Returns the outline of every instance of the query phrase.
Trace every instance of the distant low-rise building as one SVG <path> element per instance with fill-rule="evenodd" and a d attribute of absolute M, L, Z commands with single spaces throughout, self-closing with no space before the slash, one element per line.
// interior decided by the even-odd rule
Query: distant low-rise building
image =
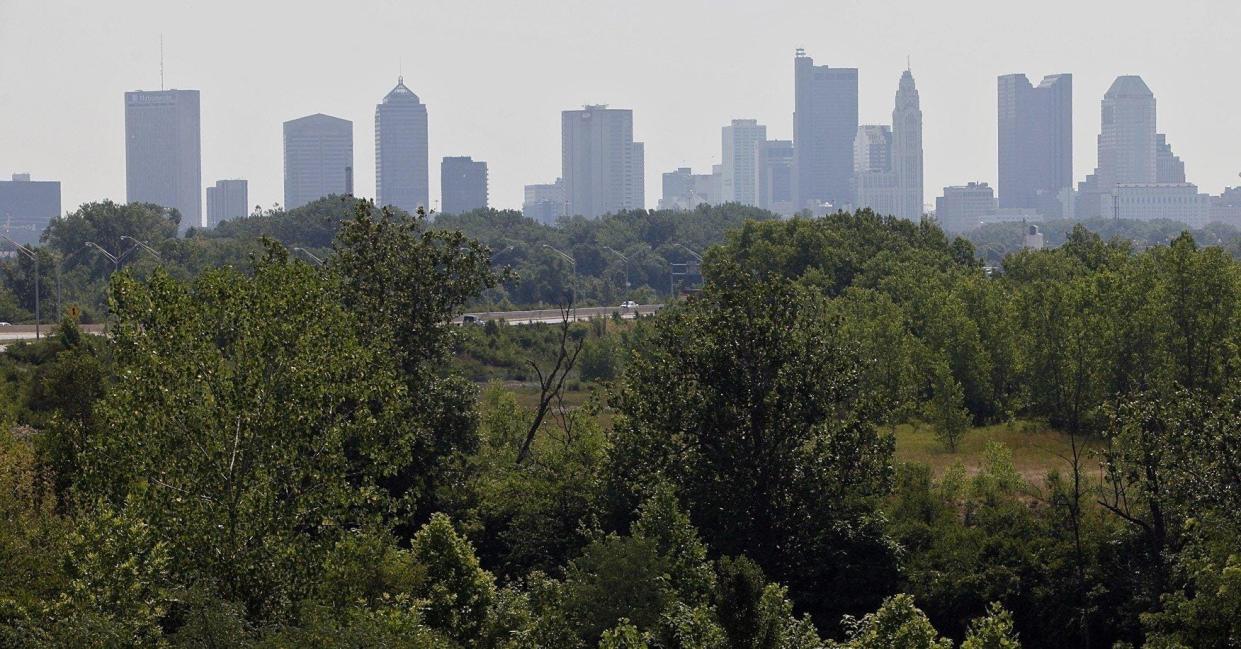
<path fill-rule="evenodd" d="M 1211 198 L 1211 222 L 1217 222 L 1241 228 L 1241 186 L 1226 188 L 1222 194 Z"/>
<path fill-rule="evenodd" d="M 563 180 L 559 178 L 554 183 L 525 185 L 524 190 L 523 215 L 544 224 L 553 225 L 566 214 L 566 201 Z"/>
<path fill-rule="evenodd" d="M 224 221 L 245 217 L 249 213 L 248 202 L 248 181 L 239 179 L 217 180 L 214 186 L 206 188 L 206 200 L 208 220 L 207 227 L 214 227 Z"/>
<path fill-rule="evenodd" d="M 713 174 L 694 174 L 690 167 L 683 167 L 671 172 L 664 173 L 662 177 L 662 196 L 658 203 L 658 209 L 665 210 L 689 211 L 703 204 L 718 204 L 722 202 L 720 194 L 722 182 L 720 165 L 713 167 Z"/>
<path fill-rule="evenodd" d="M 1113 216 L 1118 219 L 1145 220 L 1167 219 L 1180 222 L 1195 228 L 1204 226 L 1211 221 L 1212 206 L 1211 197 L 1198 191 L 1198 187 L 1191 183 L 1154 183 L 1150 184 L 1117 184 L 1112 192 Z"/>
<path fill-rule="evenodd" d="M 31 181 L 29 173 L 13 174 L 10 181 L 0 181 L 0 232 L 23 244 L 36 244 L 50 221 L 61 214 L 61 185 L 59 181 Z"/>
<path fill-rule="evenodd" d="M 943 195 L 936 199 L 936 218 L 944 231 L 955 234 L 968 231 L 978 226 L 983 217 L 995 214 L 999 209 L 993 189 L 986 183 L 972 182 L 966 185 L 945 187 Z"/>
<path fill-rule="evenodd" d="M 1025 227 L 1023 242 L 1024 249 L 1039 250 L 1044 249 L 1045 243 L 1045 239 L 1043 234 L 1040 230 L 1039 226 L 1032 224 L 1027 224 Z"/>

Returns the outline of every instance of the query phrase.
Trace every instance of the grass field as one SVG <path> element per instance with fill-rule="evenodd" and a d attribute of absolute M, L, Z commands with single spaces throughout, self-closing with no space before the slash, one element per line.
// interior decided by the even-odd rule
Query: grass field
<path fill-rule="evenodd" d="M 971 474 L 976 472 L 981 462 L 986 444 L 992 441 L 1002 443 L 1012 451 L 1015 467 L 1027 481 L 1037 484 L 1041 482 L 1048 471 L 1055 469 L 1065 470 L 1068 466 L 1066 458 L 1071 456 L 1070 438 L 1062 433 L 1032 422 L 1019 421 L 1010 423 L 974 428 L 965 433 L 955 453 L 950 451 L 935 437 L 932 427 L 924 425 L 915 428 L 910 425 L 899 425 L 896 430 L 896 461 L 927 464 L 937 476 L 957 461 L 961 462 Z M 1083 443 L 1088 450 L 1099 449 L 1099 443 L 1096 439 Z"/>
<path fill-rule="evenodd" d="M 934 430 L 928 425 L 913 426 L 907 423 L 896 427 L 896 461 L 929 465 L 936 476 L 959 460 L 970 474 L 976 473 L 983 459 L 983 452 L 988 442 L 994 441 L 1006 445 L 1012 452 L 1015 467 L 1026 480 L 1034 484 L 1041 484 L 1046 474 L 1053 469 L 1065 470 L 1067 466 L 1066 458 L 1071 456 L 1071 444 L 1068 436 L 1039 423 L 1025 421 L 974 428 L 964 434 L 955 452 L 950 451 L 935 437 Z M 538 387 L 528 383 L 506 382 L 503 386 L 516 394 L 519 403 L 528 408 L 536 407 L 538 399 Z M 565 405 L 571 408 L 581 405 L 589 396 L 589 389 L 565 392 Z M 1089 440 L 1082 443 L 1087 451 L 1100 449 L 1099 440 Z M 1092 465 L 1094 460 L 1086 455 L 1086 465 Z M 610 419 L 609 412 L 601 416 Z"/>

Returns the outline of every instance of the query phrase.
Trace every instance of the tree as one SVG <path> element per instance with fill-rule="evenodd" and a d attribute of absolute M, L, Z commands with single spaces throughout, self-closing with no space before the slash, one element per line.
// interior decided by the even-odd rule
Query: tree
<path fill-rule="evenodd" d="M 956 451 L 958 443 L 970 425 L 969 411 L 962 407 L 963 392 L 961 386 L 952 376 L 945 362 L 933 364 L 931 369 L 932 395 L 927 407 L 927 415 L 935 429 L 936 438 L 952 452 Z"/>
<path fill-rule="evenodd" d="M 961 649 L 1020 649 L 1020 644 L 1013 629 L 1013 616 L 999 604 L 994 602 L 987 608 L 987 615 L 971 622 L 966 638 L 962 644 Z"/>
<path fill-rule="evenodd" d="M 408 428 L 389 440 L 396 455 L 406 459 L 398 466 L 386 465 L 383 486 L 404 511 L 415 512 L 415 519 L 422 519 L 434 509 L 436 488 L 460 470 L 466 454 L 478 449 L 477 421 L 473 409 L 476 389 L 464 380 L 442 372 L 451 337 L 450 322 L 468 299 L 495 283 L 499 277 L 491 271 L 489 250 L 460 233 L 426 229 L 424 214 L 410 216 L 384 209 L 376 216 L 371 202 L 361 201 L 353 218 L 342 224 L 326 268 L 340 278 L 342 303 L 358 320 L 361 338 L 393 361 L 404 388 L 402 396 Z"/>
<path fill-rule="evenodd" d="M 426 601 L 425 616 L 427 625 L 466 645 L 479 636 L 485 624 L 495 597 L 495 586 L 492 576 L 481 568 L 471 546 L 455 532 L 450 520 L 444 514 L 437 514 L 413 536 L 412 555 L 425 571 L 425 581 L 413 591 L 415 596 Z"/>
<path fill-rule="evenodd" d="M 686 501 L 692 520 L 710 546 L 726 554 L 746 554 L 792 588 L 794 599 L 832 619 L 883 588 L 860 588 L 862 583 L 883 583 L 890 575 L 872 568 L 887 561 L 888 546 L 873 516 L 875 499 L 887 490 L 892 441 L 874 429 L 868 395 L 860 388 L 858 360 L 837 339 L 822 298 L 784 279 L 756 280 L 739 269 L 720 269 L 698 296 L 660 316 L 647 350 L 628 367 L 616 406 L 625 417 L 617 422 L 609 469 L 612 492 L 630 503 L 650 485 L 666 479 Z"/>
<path fill-rule="evenodd" d="M 941 639 L 923 612 L 916 607 L 911 596 L 900 594 L 887 598 L 876 612 L 868 614 L 860 620 L 845 620 L 849 638 L 845 646 L 850 649 L 952 649 L 952 640 Z"/>
<path fill-rule="evenodd" d="M 252 619 L 280 618 L 309 592 L 316 578 L 315 568 L 345 528 L 372 521 L 393 505 L 377 486 L 388 472 L 399 470 L 412 460 L 392 440 L 402 435 L 404 388 L 389 360 L 361 342 L 358 321 L 342 307 L 337 282 L 303 264 L 290 263 L 282 249 L 273 247 L 250 278 L 231 270 L 211 271 L 186 286 L 158 272 L 146 283 L 119 274 L 114 281 L 112 335 L 119 379 L 94 409 L 95 424 L 82 445 L 79 491 L 90 500 L 100 496 L 151 528 L 154 539 L 168 546 L 172 572 L 184 580 L 212 582 L 225 599 L 242 602 Z"/>

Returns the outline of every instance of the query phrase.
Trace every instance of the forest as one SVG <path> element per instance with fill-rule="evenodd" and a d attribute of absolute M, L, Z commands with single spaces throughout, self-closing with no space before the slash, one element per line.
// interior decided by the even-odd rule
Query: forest
<path fill-rule="evenodd" d="M 277 210 L 177 237 L 177 216 L 146 205 L 89 204 L 48 227 L 41 276 L 19 257 L 7 260 L 0 308 L 22 317 L 37 281 L 58 325 L 45 340 L 7 344 L 0 367 L 0 647 L 335 647 L 767 649 L 853 648 L 1234 647 L 1241 642 L 1241 265 L 1225 245 L 1190 231 L 1134 241 L 1076 224 L 1047 250 L 1005 250 L 996 270 L 970 239 L 947 237 L 938 227 L 861 212 L 785 220 L 735 205 L 684 213 L 636 212 L 542 226 L 503 211 L 431 219 L 334 197 L 292 212 Z M 452 326 L 463 310 L 518 305 L 616 304 L 622 297 L 667 303 L 656 316 L 549 325 Z M 1006 427 L 1015 435 L 1046 428 L 1059 444 L 1039 471 L 1020 464 L 1011 445 L 989 440 L 969 463 L 962 449 L 986 430 Z M 911 429 L 932 431 L 944 463 L 902 459 L 897 447 Z M 670 285 L 669 265 L 699 261 L 695 286 Z M 86 322 L 106 322 L 107 336 L 83 333 Z"/>

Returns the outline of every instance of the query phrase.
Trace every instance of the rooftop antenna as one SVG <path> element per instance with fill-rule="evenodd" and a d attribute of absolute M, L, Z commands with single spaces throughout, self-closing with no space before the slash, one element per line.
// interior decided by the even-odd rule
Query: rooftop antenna
<path fill-rule="evenodd" d="M 398 84 L 403 84 L 403 59 L 400 57 L 398 57 Z"/>
<path fill-rule="evenodd" d="M 164 48 L 163 35 L 161 32 L 160 37 L 160 87 L 161 91 L 164 90 Z"/>
<path fill-rule="evenodd" d="M 907 71 L 911 71 L 911 59 L 910 55 L 907 54 Z"/>

